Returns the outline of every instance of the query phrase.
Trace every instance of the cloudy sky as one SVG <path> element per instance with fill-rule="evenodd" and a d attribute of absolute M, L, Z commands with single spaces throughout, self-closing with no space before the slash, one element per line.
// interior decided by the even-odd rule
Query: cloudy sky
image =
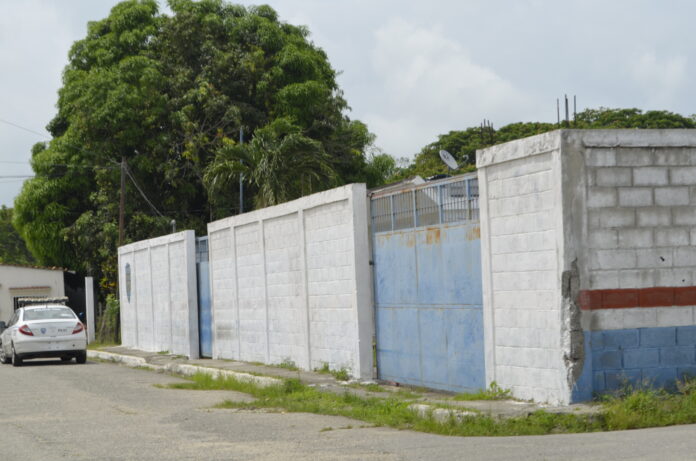
<path fill-rule="evenodd" d="M 333 66 L 342 73 L 338 80 L 352 109 L 350 116 L 364 121 L 377 137 L 376 144 L 391 156 L 411 158 L 422 146 L 435 140 L 438 134 L 479 124 L 485 117 L 497 127 L 516 121 L 556 121 L 556 99 L 566 93 L 578 96 L 578 110 L 588 107 L 632 107 L 669 110 L 688 115 L 696 112 L 696 86 L 687 84 L 696 62 L 692 22 L 696 14 L 696 4 L 687 0 L 610 0 L 431 0 L 427 2 L 403 0 L 267 0 L 286 22 L 308 25 L 313 42 L 326 51 Z M 23 179 L 8 177 L 32 174 L 28 162 L 31 145 L 48 137 L 44 127 L 55 113 L 56 94 L 70 44 L 85 35 L 87 22 L 105 17 L 116 0 L 0 0 L 0 205 L 11 206 Z"/>

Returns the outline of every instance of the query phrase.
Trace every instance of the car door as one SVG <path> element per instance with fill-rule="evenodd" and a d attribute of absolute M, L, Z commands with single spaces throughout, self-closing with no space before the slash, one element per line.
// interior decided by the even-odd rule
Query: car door
<path fill-rule="evenodd" d="M 8 323 L 7 327 L 0 336 L 0 345 L 4 350 L 6 354 L 11 354 L 11 349 L 10 347 L 13 328 L 17 329 L 16 326 L 18 320 L 18 316 L 19 312 L 16 310 Z"/>

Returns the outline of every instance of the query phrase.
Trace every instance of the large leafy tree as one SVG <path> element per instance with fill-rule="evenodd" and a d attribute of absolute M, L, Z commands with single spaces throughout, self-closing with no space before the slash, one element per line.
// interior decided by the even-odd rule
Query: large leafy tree
<path fill-rule="evenodd" d="M 204 234 L 207 221 L 238 212 L 237 173 L 244 173 L 245 209 L 273 204 L 340 183 L 367 180 L 374 184 L 384 180 L 385 168 L 375 168 L 375 159 L 365 153 L 373 138 L 364 124 L 346 117 L 347 106 L 325 53 L 310 42 L 308 29 L 284 23 L 269 6 L 245 7 L 218 0 L 169 0 L 172 16 L 160 14 L 156 0 L 129 0 L 116 5 L 106 19 L 89 24 L 86 37 L 72 45 L 59 94 L 57 115 L 47 126 L 54 139 L 34 147 L 32 162 L 36 177 L 26 183 L 15 204 L 14 223 L 39 262 L 65 266 L 98 275 L 107 289 L 114 288 L 120 161 L 128 162 L 127 242 L 168 232 L 170 219 L 176 219 L 179 228 L 192 228 Z M 244 144 L 238 142 L 240 130 L 244 132 Z"/>
<path fill-rule="evenodd" d="M 12 224 L 12 209 L 8 208 L 3 205 L 0 209 L 0 263 L 25 265 L 33 263 L 33 259 L 24 242 L 14 228 Z"/>
<path fill-rule="evenodd" d="M 391 179 L 401 179 L 417 175 L 428 177 L 439 174 L 450 173 L 439 157 L 439 150 L 444 149 L 451 153 L 458 162 L 460 167 L 457 172 L 474 171 L 475 153 L 477 149 L 562 128 L 585 129 L 638 128 L 696 128 L 696 119 L 667 111 L 650 111 L 644 112 L 639 109 L 620 109 L 600 108 L 598 109 L 587 109 L 577 114 L 574 121 L 559 125 L 550 123 L 528 122 L 519 122 L 506 125 L 496 130 L 491 127 L 471 127 L 461 131 L 453 131 L 439 136 L 438 140 L 422 148 L 409 165 L 394 172 Z"/>

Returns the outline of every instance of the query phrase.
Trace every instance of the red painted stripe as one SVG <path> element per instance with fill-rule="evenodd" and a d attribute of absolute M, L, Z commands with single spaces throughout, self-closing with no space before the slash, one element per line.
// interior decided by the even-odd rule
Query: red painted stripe
<path fill-rule="evenodd" d="M 581 309 L 586 310 L 645 307 L 696 306 L 696 287 L 656 287 L 637 289 L 620 289 L 586 290 L 580 292 L 578 300 Z"/>

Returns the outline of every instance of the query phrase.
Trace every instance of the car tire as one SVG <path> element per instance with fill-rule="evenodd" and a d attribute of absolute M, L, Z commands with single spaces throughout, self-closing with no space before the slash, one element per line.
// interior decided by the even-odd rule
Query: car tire
<path fill-rule="evenodd" d="M 16 352 L 13 345 L 12 348 L 12 364 L 14 367 L 18 367 L 22 366 L 23 362 L 23 361 L 16 353 Z"/>
<path fill-rule="evenodd" d="M 86 363 L 87 358 L 87 354 L 86 351 L 80 351 L 76 356 L 76 361 L 78 364 L 82 364 Z"/>
<path fill-rule="evenodd" d="M 11 360 L 11 357 L 6 355 L 4 349 L 0 343 L 0 363 L 5 364 L 9 364 Z"/>

